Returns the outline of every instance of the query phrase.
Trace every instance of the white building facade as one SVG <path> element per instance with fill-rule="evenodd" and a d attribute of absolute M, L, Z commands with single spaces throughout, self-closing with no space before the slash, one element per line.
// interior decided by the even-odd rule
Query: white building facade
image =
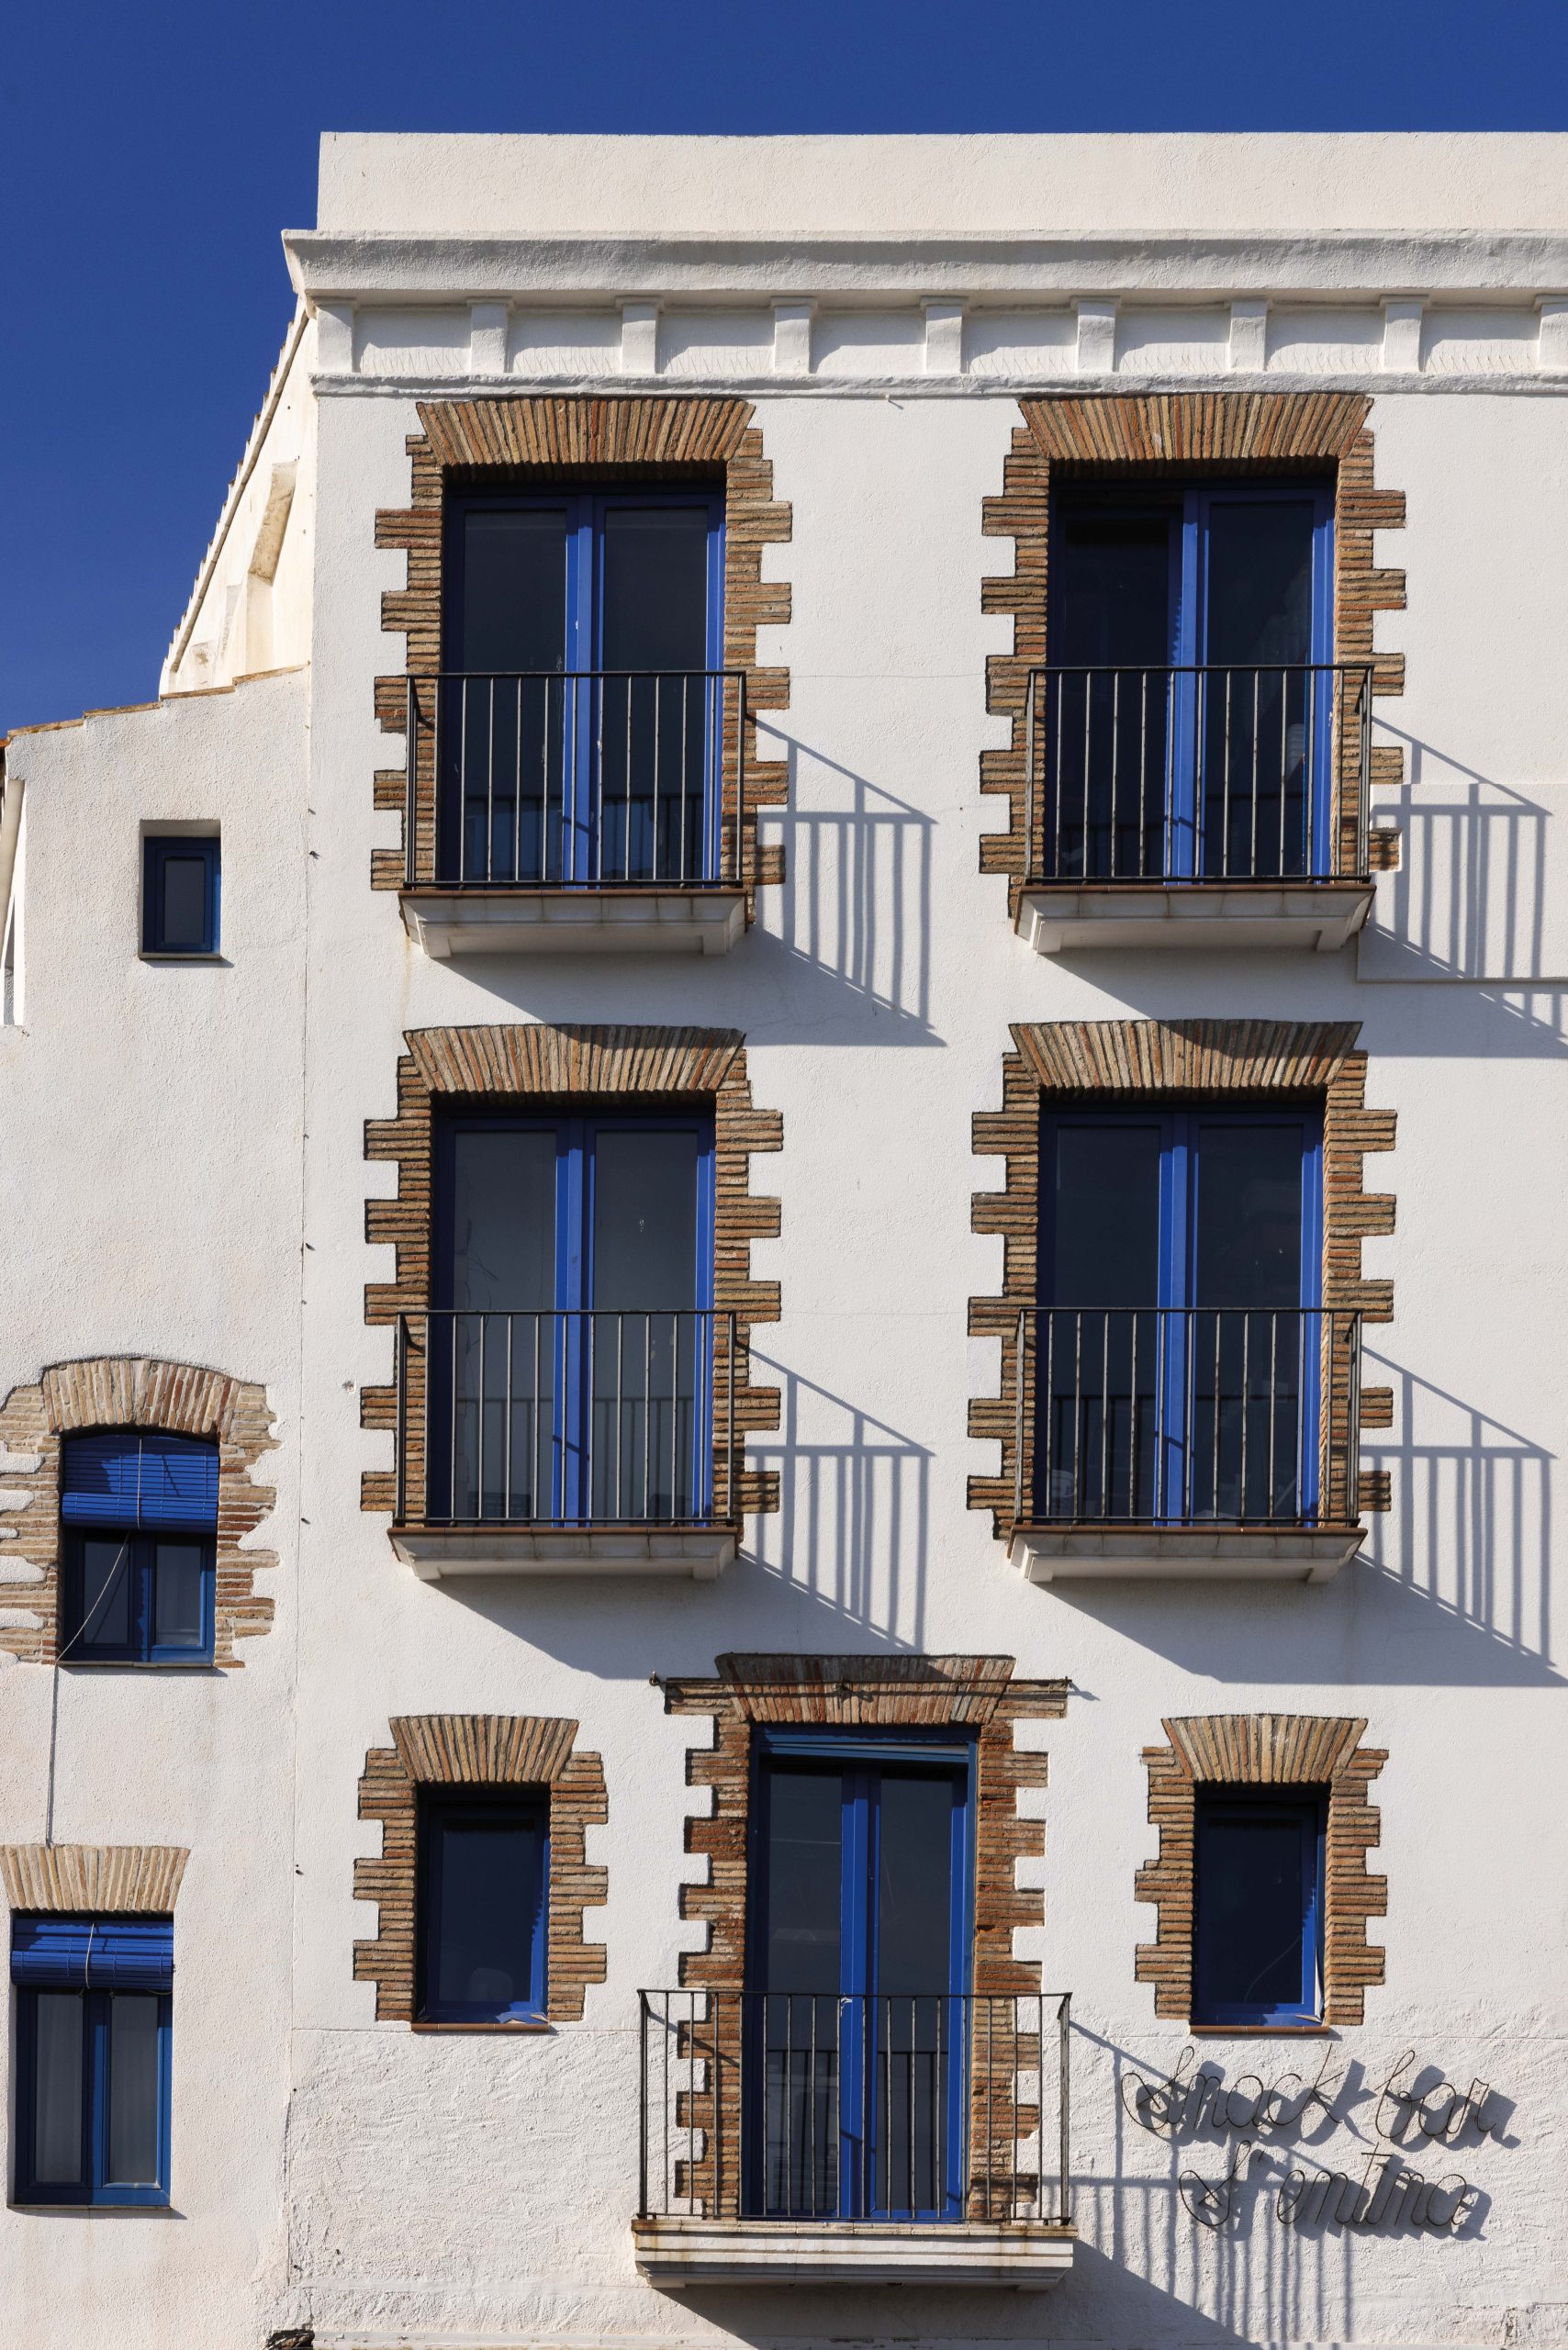
<path fill-rule="evenodd" d="M 1568 2337 L 1559 2098 L 1568 2010 L 1565 1639 L 1553 1596 L 1568 1256 L 1552 1175 L 1567 1138 L 1568 140 L 1547 138 L 613 140 L 342 137 L 324 141 L 318 228 L 285 238 L 298 310 L 151 704 L 11 736 L 0 803 L 6 1312 L 0 1322 L 0 1865 L 11 1917 L 4 2338 L 18 2349 L 878 2342 L 1558 2344 Z"/>

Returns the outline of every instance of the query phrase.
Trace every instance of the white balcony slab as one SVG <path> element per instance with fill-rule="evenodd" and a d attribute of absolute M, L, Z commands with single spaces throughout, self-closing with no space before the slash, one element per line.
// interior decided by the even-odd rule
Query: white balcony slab
<path fill-rule="evenodd" d="M 659 952 L 727 954 L 746 927 L 744 890 L 705 886 L 700 888 L 577 890 L 537 889 L 474 891 L 423 889 L 401 892 L 404 924 L 415 945 L 435 960 L 477 954 Z"/>
<path fill-rule="evenodd" d="M 499 1524 L 438 1528 L 395 1526 L 389 1531 L 394 1550 L 423 1581 L 520 1575 L 595 1578 L 611 1576 L 672 1576 L 714 1581 L 736 1555 L 734 1529 L 722 1527 L 670 1527 L 561 1529 L 540 1525 Z"/>
<path fill-rule="evenodd" d="M 1018 1525 L 1011 1539 L 1010 1559 L 1029 1581 L 1039 1583 L 1068 1580 L 1232 1581 L 1326 1583 L 1358 1552 L 1365 1535 L 1361 1526 L 1267 1528 L 1070 1526 L 1048 1524 Z"/>
<path fill-rule="evenodd" d="M 1019 934 L 1041 956 L 1105 949 L 1184 946 L 1198 949 L 1288 949 L 1334 952 L 1345 946 L 1365 923 L 1374 896 L 1371 881 L 1280 884 L 1247 882 L 1168 886 L 1136 884 L 1026 887 L 1021 897 L 1016 926 Z"/>
<path fill-rule="evenodd" d="M 715 2221 L 676 2217 L 635 2220 L 632 2225 L 637 2267 L 649 2281 L 674 2290 L 711 2284 L 808 2285 L 895 2284 L 1038 2288 L 1056 2284 L 1071 2267 L 1077 2233 L 1072 2226 L 1032 2221 L 943 2223 Z"/>

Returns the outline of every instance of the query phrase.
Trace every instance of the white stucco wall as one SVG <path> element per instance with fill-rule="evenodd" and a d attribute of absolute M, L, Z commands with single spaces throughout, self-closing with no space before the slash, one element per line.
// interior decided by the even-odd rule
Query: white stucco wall
<path fill-rule="evenodd" d="M 12 744 L 28 789 L 26 1027 L 0 1032 L 8 1383 L 77 1351 L 181 1352 L 264 1381 L 278 1407 L 276 1628 L 221 1682 L 64 1676 L 59 1834 L 192 1843 L 180 1911 L 175 2195 L 187 2222 L 0 2216 L 7 2341 L 237 2350 L 287 2321 L 334 2344 L 778 2341 L 1541 2344 L 1568 2339 L 1558 2109 L 1568 1998 L 1559 1451 L 1568 1259 L 1554 1184 L 1568 1126 L 1562 848 L 1568 555 L 1568 385 L 1433 381 L 1433 337 L 1376 386 L 1377 478 L 1410 502 L 1375 559 L 1408 572 L 1409 609 L 1377 624 L 1408 677 L 1379 722 L 1410 747 L 1408 788 L 1378 806 L 1406 836 L 1366 939 L 1344 955 L 1032 957 L 977 862 L 1002 808 L 978 792 L 986 656 L 1010 643 L 980 591 L 1013 552 L 980 528 L 1019 416 L 1010 386 L 975 377 L 889 397 L 790 382 L 758 394 L 757 420 L 794 532 L 763 565 L 792 586 L 793 619 L 757 647 L 790 669 L 790 804 L 765 820 L 790 873 L 729 958 L 425 961 L 367 871 L 397 821 L 371 810 L 371 773 L 397 756 L 373 722 L 372 679 L 399 662 L 379 611 L 404 563 L 374 548 L 375 509 L 406 505 L 417 384 L 471 385 L 454 259 L 397 328 L 337 318 L 315 378 L 309 673 Z M 1028 1733 L 1049 1751 L 1044 1925 L 1018 1946 L 1074 1998 L 1074 2178 L 1082 2240 L 1071 2278 L 1047 2296 L 744 2290 L 661 2296 L 634 2271 L 636 1990 L 677 1979 L 689 1724 L 666 1718 L 649 1674 L 708 1672 L 722 1650 L 997 1651 L 1075 1684 L 1066 1718 Z M 1372 1105 L 1398 1113 L 1398 1147 L 1366 1180 L 1398 1195 L 1397 1234 L 1364 1245 L 1365 1271 L 1395 1280 L 1396 1320 L 1370 1333 L 1368 1381 L 1394 1387 L 1395 1425 L 1364 1444 L 1394 1492 L 1360 1561 L 1326 1588 L 1026 1586 L 964 1492 L 994 1451 L 965 1437 L 968 1399 L 995 1389 L 996 1348 L 967 1338 L 967 1299 L 1000 1287 L 1001 1243 L 970 1234 L 969 1197 L 1002 1173 L 969 1152 L 971 1113 L 997 1105 L 1010 1020 L 1246 1014 L 1360 1021 Z M 783 1319 L 756 1332 L 757 1376 L 782 1389 L 782 1429 L 750 1448 L 784 1490 L 719 1583 L 420 1583 L 359 1504 L 359 1474 L 390 1451 L 359 1427 L 359 1388 L 388 1377 L 391 1335 L 364 1326 L 364 1286 L 392 1268 L 364 1238 L 364 1203 L 395 1177 L 364 1159 L 364 1120 L 389 1115 L 405 1029 L 496 1019 L 717 1023 L 744 1029 L 756 1104 L 783 1113 L 785 1149 L 753 1170 L 784 1216 L 752 1269 L 783 1282 Z M 1347 2121 L 1314 2150 L 1359 2171 L 1380 2084 L 1402 2051 L 1498 2090 L 1501 2136 L 1454 2152 L 1484 2199 L 1458 2236 L 1278 2227 L 1279 2149 L 1258 2156 L 1225 2231 L 1192 2220 L 1176 2175 L 1221 2176 L 1226 2149 L 1212 2133 L 1173 2150 L 1126 2119 L 1118 2072 L 1173 2065 L 1186 2040 L 1132 1973 L 1155 1920 L 1132 1882 L 1156 1848 L 1140 1753 L 1172 1714 L 1271 1710 L 1363 1714 L 1380 1748 L 1387 1978 L 1338 2043 Z M 943 142 L 734 144 L 596 141 L 587 172 L 570 142 L 342 140 L 324 154 L 323 228 L 456 235 L 615 230 L 656 162 L 671 231 L 804 225 L 905 233 L 1039 224 L 1042 184 L 1063 228 L 1123 227 L 1421 230 L 1466 224 L 1561 236 L 1560 142 L 1355 142 L 1354 173 L 1298 141 L 1269 185 L 1226 166 L 1225 142 L 974 142 L 957 178 Z M 604 1761 L 610 1819 L 588 1840 L 610 1889 L 586 1926 L 609 1956 L 582 2022 L 522 2042 L 376 2024 L 351 1952 L 375 1915 L 351 1897 L 353 1856 L 379 1849 L 354 1789 L 393 1713 L 569 1714 Z M 223 819 L 226 968 L 164 972 L 135 961 L 136 824 L 181 811 Z M 48 1675 L 0 1674 L 6 1834 L 38 1835 Z M 754 381 L 757 309 L 708 337 L 703 381 Z M 118 879 L 84 925 L 74 845 L 89 827 Z M 1229 2073 L 1283 2070 L 1291 2045 L 1207 2043 Z M 518 282 L 508 363 L 542 288 Z M 1191 380 L 1235 383 L 1219 342 Z M 1500 305 L 1542 330 L 1532 285 Z"/>

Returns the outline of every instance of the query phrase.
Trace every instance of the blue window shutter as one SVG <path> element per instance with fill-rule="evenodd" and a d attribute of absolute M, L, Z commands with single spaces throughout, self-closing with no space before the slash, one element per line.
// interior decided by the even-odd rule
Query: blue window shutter
<path fill-rule="evenodd" d="M 169 1993 L 174 1986 L 173 1919 L 113 1917 L 99 1919 L 50 1915 L 17 1915 L 13 1919 L 12 1980 L 21 1986 L 41 1989 L 82 1988 Z"/>
<path fill-rule="evenodd" d="M 218 1515 L 218 1449 L 212 1442 L 151 1431 L 118 1431 L 67 1438 L 62 1445 L 62 1517 L 66 1525 L 214 1531 Z"/>

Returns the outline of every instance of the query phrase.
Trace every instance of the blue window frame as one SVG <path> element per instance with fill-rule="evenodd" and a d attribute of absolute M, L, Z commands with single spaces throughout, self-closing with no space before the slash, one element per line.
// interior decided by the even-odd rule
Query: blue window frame
<path fill-rule="evenodd" d="M 437 712 L 439 789 L 437 880 L 467 884 L 634 884 L 717 878 L 722 755 L 728 704 L 722 677 L 723 499 L 720 487 L 565 487 L 521 496 L 458 496 L 447 501 L 443 676 Z"/>
<path fill-rule="evenodd" d="M 1316 2021 L 1321 2010 L 1325 1800 L 1320 1792 L 1282 1797 L 1278 1791 L 1203 1788 L 1196 1796 L 1193 2021 L 1238 2029 Z"/>
<path fill-rule="evenodd" d="M 1322 1119 L 1318 1105 L 1260 1112 L 1204 1107 L 1047 1113 L 1043 1115 L 1036 1501 L 1042 1516 L 1086 1520 L 1311 1522 L 1317 1509 L 1324 1319 L 1320 1304 L 1322 1247 Z"/>
<path fill-rule="evenodd" d="M 62 1661 L 177 1665 L 207 1662 L 213 1656 L 218 1448 L 212 1442 L 158 1431 L 131 1429 L 68 1436 L 62 1444 Z"/>
<path fill-rule="evenodd" d="M 1045 870 L 1060 878 L 1162 881 L 1317 878 L 1334 869 L 1333 771 L 1337 701 L 1333 656 L 1333 492 L 1327 480 L 1068 486 L 1053 501 L 1047 697 L 1043 717 L 1046 763 Z"/>
<path fill-rule="evenodd" d="M 446 1120 L 437 1133 L 435 1203 L 436 1259 L 428 1390 L 427 1516 L 464 1522 L 498 1517 L 579 1525 L 702 1522 L 713 1505 L 711 1431 L 713 1347 L 713 1129 L 709 1113 L 672 1113 Z"/>
<path fill-rule="evenodd" d="M 143 842 L 142 954 L 183 957 L 217 955 L 219 937 L 220 849 L 218 835 L 147 834 Z"/>
<path fill-rule="evenodd" d="M 421 1790 L 420 1799 L 420 1975 L 417 2010 L 422 2020 L 474 2023 L 538 2021 L 545 2017 L 549 1854 L 548 1797 L 544 1791 Z"/>
<path fill-rule="evenodd" d="M 851 1738 L 774 1729 L 758 1733 L 754 1762 L 750 1917 L 745 2059 L 747 2076 L 746 2200 L 753 2214 L 767 2217 L 960 2219 L 964 2210 L 974 1868 L 972 1741 L 950 1732 Z"/>
<path fill-rule="evenodd" d="M 15 1915 L 12 1929 L 12 1977 L 17 2002 L 15 2199 L 31 2204 L 160 2206 L 169 2201 L 173 1957 L 172 1920 Z"/>

